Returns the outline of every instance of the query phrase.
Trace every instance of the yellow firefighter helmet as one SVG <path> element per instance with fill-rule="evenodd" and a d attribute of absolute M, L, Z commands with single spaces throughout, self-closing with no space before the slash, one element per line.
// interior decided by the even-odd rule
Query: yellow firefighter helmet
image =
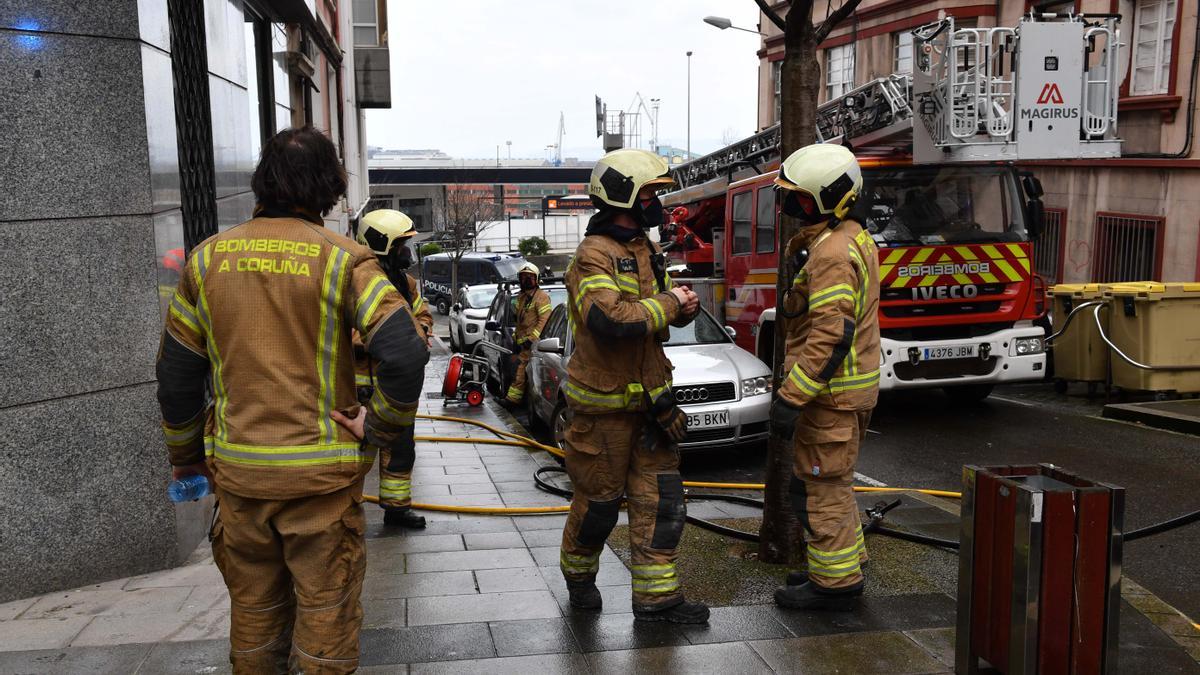
<path fill-rule="evenodd" d="M 831 215 L 839 220 L 845 217 L 863 187 L 862 173 L 856 159 L 850 150 L 841 145 L 820 143 L 807 146 L 794 152 L 783 161 L 775 183 L 784 190 L 806 193 L 813 201 L 820 215 Z"/>
<path fill-rule="evenodd" d="M 615 150 L 604 155 L 595 165 L 591 175 L 588 192 L 597 206 L 606 205 L 621 209 L 632 209 L 641 189 L 651 185 L 667 186 L 674 184 L 667 161 L 656 154 L 647 150 L 627 148 Z"/>
<path fill-rule="evenodd" d="M 415 236 L 416 232 L 411 218 L 402 212 L 390 209 L 379 209 L 368 213 L 363 216 L 359 224 L 357 239 L 359 243 L 367 247 L 378 256 L 386 256 L 397 241 L 402 241 Z"/>

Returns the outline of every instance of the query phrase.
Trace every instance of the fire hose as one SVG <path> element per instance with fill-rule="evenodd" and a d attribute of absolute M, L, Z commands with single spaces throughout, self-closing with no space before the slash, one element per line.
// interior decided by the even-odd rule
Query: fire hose
<path fill-rule="evenodd" d="M 448 442 L 523 447 L 533 450 L 542 450 L 556 457 L 563 458 L 565 454 L 559 448 L 543 444 L 531 438 L 507 431 L 477 420 L 439 415 L 418 414 L 416 418 L 462 423 L 476 426 L 496 434 L 499 438 L 485 439 L 467 437 L 417 436 L 414 440 L 424 442 Z M 901 505 L 901 500 L 897 499 L 889 503 L 881 501 L 865 511 L 867 522 L 863 529 L 864 533 L 874 533 L 906 541 L 954 550 L 959 548 L 960 542 L 891 528 L 882 524 L 887 512 Z M 411 508 L 432 511 L 500 515 L 534 515 L 567 513 L 571 506 L 495 507 L 413 503 Z M 1130 542 L 1179 528 L 1200 521 L 1200 510 L 1189 513 L 1123 534 L 1124 541 Z M 758 533 L 747 532 L 689 515 L 687 521 L 699 527 L 729 537 L 750 542 L 759 542 Z M 735 494 L 689 492 L 685 490 L 685 498 L 690 500 L 721 501 L 763 508 L 763 500 Z M 853 486 L 853 491 L 862 493 L 911 492 L 947 498 L 961 498 L 961 492 L 919 488 Z M 533 477 L 538 488 L 550 494 L 569 499 L 574 495 L 572 491 L 550 484 L 541 477 L 546 473 L 566 473 L 562 466 L 551 465 L 537 468 Z M 765 483 L 728 483 L 697 481 L 683 481 L 684 488 L 763 490 Z M 364 495 L 365 502 L 378 503 L 378 496 Z"/>

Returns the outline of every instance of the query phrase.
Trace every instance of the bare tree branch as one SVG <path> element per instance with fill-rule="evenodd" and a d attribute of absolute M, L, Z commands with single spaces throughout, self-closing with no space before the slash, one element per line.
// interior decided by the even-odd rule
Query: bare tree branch
<path fill-rule="evenodd" d="M 765 16 L 778 28 L 781 30 L 785 30 L 785 23 L 784 19 L 780 17 L 778 13 L 774 11 L 768 3 L 768 0 L 755 0 L 756 3 Z"/>
<path fill-rule="evenodd" d="M 836 26 L 853 12 L 860 5 L 861 0 L 845 0 L 842 5 L 825 19 L 817 30 L 816 35 L 816 42 L 818 45 L 825 40 L 828 35 Z"/>

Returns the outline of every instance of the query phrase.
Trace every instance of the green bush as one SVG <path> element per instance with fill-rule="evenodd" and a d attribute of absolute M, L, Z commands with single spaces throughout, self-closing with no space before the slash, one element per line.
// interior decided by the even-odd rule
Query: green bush
<path fill-rule="evenodd" d="M 518 250 L 526 257 L 545 255 L 549 249 L 548 241 L 540 237 L 535 236 L 520 240 L 518 246 Z"/>
<path fill-rule="evenodd" d="M 421 244 L 418 251 L 420 257 L 423 258 L 434 254 L 441 253 L 443 249 L 437 242 L 428 242 L 427 243 Z"/>

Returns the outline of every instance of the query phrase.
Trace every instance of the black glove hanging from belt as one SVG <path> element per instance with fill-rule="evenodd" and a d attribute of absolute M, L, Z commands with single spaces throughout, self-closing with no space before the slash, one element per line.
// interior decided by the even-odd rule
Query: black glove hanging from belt
<path fill-rule="evenodd" d="M 651 403 L 648 413 L 653 420 L 665 433 L 672 442 L 677 443 L 682 442 L 686 436 L 687 430 L 687 415 L 678 407 L 672 391 L 668 390 Z"/>

